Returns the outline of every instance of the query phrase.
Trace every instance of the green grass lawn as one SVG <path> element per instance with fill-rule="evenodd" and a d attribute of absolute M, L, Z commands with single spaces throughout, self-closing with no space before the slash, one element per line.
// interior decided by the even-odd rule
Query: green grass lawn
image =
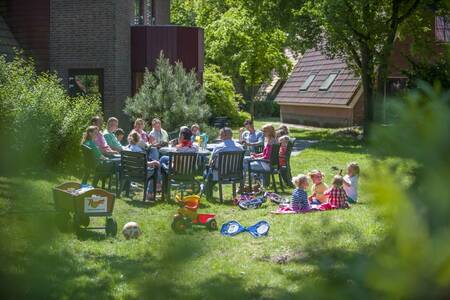
<path fill-rule="evenodd" d="M 359 161 L 363 175 L 360 181 L 360 203 L 347 210 L 294 215 L 270 215 L 276 206 L 270 203 L 257 210 L 243 211 L 229 203 L 219 204 L 204 201 L 200 212 L 217 214 L 219 225 L 229 220 L 236 220 L 247 226 L 266 219 L 271 225 L 269 237 L 257 239 L 246 233 L 231 238 L 199 228 L 186 235 L 175 235 L 169 226 L 178 206 L 160 203 L 154 206 L 142 205 L 140 193 L 133 200 L 124 198 L 117 199 L 114 215 L 120 227 L 129 221 L 137 221 L 141 226 L 144 235 L 139 239 L 126 241 L 120 233 L 116 238 L 105 238 L 103 232 L 90 232 L 77 239 L 75 235 L 58 233 L 51 222 L 52 210 L 52 187 L 71 178 L 64 178 L 50 174 L 28 174 L 26 178 L 0 179 L 0 220 L 2 244 L 1 255 L 0 289 L 12 298 L 105 299 L 175 299 L 298 298 L 302 296 L 313 297 L 321 289 L 334 289 L 329 283 L 358 286 L 358 282 L 353 277 L 359 270 L 352 268 L 353 262 L 363 260 L 383 238 L 384 226 L 365 191 L 364 173 L 368 172 L 370 157 L 365 147 L 353 139 L 337 136 L 333 130 L 294 130 L 291 134 L 298 138 L 316 139 L 320 141 L 293 158 L 293 174 L 305 173 L 314 168 L 325 172 L 327 184 L 333 175 L 332 166 L 343 168 L 350 161 Z M 363 292 L 353 288 L 352 297 Z"/>

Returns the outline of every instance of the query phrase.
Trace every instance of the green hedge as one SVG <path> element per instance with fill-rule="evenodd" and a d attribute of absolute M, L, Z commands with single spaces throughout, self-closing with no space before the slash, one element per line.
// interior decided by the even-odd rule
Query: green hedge
<path fill-rule="evenodd" d="M 254 105 L 255 109 L 255 116 L 258 117 L 279 117 L 280 113 L 280 108 L 278 104 L 274 101 L 255 101 Z"/>
<path fill-rule="evenodd" d="M 4 142 L 0 159 L 3 166 L 10 166 L 4 170 L 20 169 L 22 167 L 52 167 L 70 164 L 78 164 L 80 157 L 80 149 L 79 145 L 83 131 L 89 123 L 90 118 L 100 112 L 100 100 L 95 97 L 81 97 L 73 98 L 69 97 L 65 89 L 61 86 L 60 81 L 55 74 L 43 73 L 37 74 L 32 63 L 18 55 L 13 62 L 7 62 L 4 56 L 0 56 L 0 124 L 1 128 L 0 137 Z"/>

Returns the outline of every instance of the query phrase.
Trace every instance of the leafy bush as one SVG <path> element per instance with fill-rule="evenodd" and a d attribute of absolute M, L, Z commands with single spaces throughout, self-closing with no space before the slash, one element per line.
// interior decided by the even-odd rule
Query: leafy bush
<path fill-rule="evenodd" d="M 428 298 L 447 298 L 450 287 L 450 272 L 448 272 L 450 263 L 450 225 L 448 221 L 450 213 L 448 180 L 450 176 L 450 140 L 447 135 L 450 124 L 450 91 L 443 92 L 420 81 L 417 90 L 412 91 L 401 101 L 397 101 L 395 109 L 399 117 L 394 125 L 375 128 L 372 139 L 373 147 L 377 154 L 383 158 L 395 156 L 414 163 L 412 169 L 399 176 L 394 176 L 399 165 L 392 165 L 388 168 L 380 167 L 373 170 L 370 182 L 372 193 L 385 218 L 391 226 L 384 244 L 378 251 L 374 260 L 367 270 L 370 277 L 370 285 L 377 293 L 377 298 L 415 299 Z M 409 184 L 405 189 L 402 183 L 409 178 Z M 380 185 L 380 177 L 384 181 Z"/>
<path fill-rule="evenodd" d="M 411 69 L 404 72 L 404 73 L 408 78 L 408 88 L 416 88 L 418 83 L 421 80 L 433 84 L 438 81 L 444 89 L 450 89 L 450 57 L 445 57 L 445 56 L 435 61 L 415 61 L 412 59 L 408 59 L 411 64 Z"/>
<path fill-rule="evenodd" d="M 204 87 L 206 95 L 206 101 L 211 110 L 212 117 L 228 117 L 233 126 L 237 126 L 241 125 L 243 121 L 240 113 L 238 109 L 239 104 L 243 101 L 242 96 L 236 93 L 231 78 L 221 73 L 217 66 L 209 66 L 205 68 L 204 77 Z"/>
<path fill-rule="evenodd" d="M 274 101 L 256 101 L 254 102 L 255 112 L 255 116 L 258 117 L 279 117 L 280 113 L 280 108 L 278 104 Z"/>
<path fill-rule="evenodd" d="M 7 142 L 3 148 L 2 163 L 10 163 L 14 169 L 21 166 L 43 166 L 52 167 L 77 161 L 80 153 L 79 143 L 81 138 L 82 132 L 92 116 L 100 112 L 100 102 L 98 98 L 92 97 L 85 97 L 71 98 L 60 84 L 59 80 L 55 74 L 42 73 L 36 74 L 33 63 L 22 58 L 18 55 L 13 62 L 7 62 L 4 57 L 0 57 L 0 108 L 3 114 L 0 114 L 1 136 L 2 140 Z"/>
<path fill-rule="evenodd" d="M 170 131 L 176 130 L 181 126 L 196 123 L 206 123 L 211 111 L 205 101 L 205 94 L 203 89 L 198 82 L 195 72 L 186 72 L 181 63 L 177 63 L 173 67 L 169 61 L 161 54 L 154 72 L 146 71 L 143 84 L 137 94 L 133 97 L 127 99 L 124 112 L 133 119 L 140 117 L 147 120 L 150 120 L 156 117 L 161 119 L 166 129 Z"/>

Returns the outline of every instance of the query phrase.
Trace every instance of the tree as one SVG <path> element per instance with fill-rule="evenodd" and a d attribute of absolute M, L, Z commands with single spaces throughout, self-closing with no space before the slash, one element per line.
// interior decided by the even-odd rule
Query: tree
<path fill-rule="evenodd" d="M 439 7 L 443 1 L 437 1 L 415 0 L 411 1 L 401 0 L 312 0 L 298 1 L 276 0 L 280 8 L 271 17 L 267 17 L 268 26 L 284 28 L 289 34 L 289 41 L 294 48 L 303 51 L 312 47 L 318 48 L 331 57 L 336 56 L 343 58 L 356 73 L 361 76 L 364 93 L 365 110 L 366 116 L 365 131 L 367 135 L 369 123 L 373 121 L 373 105 L 375 92 L 381 90 L 387 75 L 390 57 L 395 43 L 399 38 L 400 34 L 406 32 L 423 33 L 428 30 L 431 25 L 426 15 L 431 15 L 430 5 L 433 4 L 435 8 Z M 265 11 L 264 7 L 269 5 L 270 0 L 249 0 L 247 5 L 258 11 Z"/>
<path fill-rule="evenodd" d="M 206 102 L 210 107 L 212 116 L 215 117 L 225 116 L 229 118 L 232 124 L 237 126 L 242 125 L 245 119 L 249 117 L 247 113 L 239 112 L 238 106 L 243 100 L 241 95 L 236 93 L 231 78 L 221 73 L 217 66 L 206 66 L 204 74 L 204 86 Z"/>
<path fill-rule="evenodd" d="M 258 86 L 270 79 L 273 71 L 277 72 L 280 77 L 286 78 L 291 68 L 291 64 L 284 54 L 286 42 L 286 34 L 278 28 L 268 27 L 244 5 L 246 1 L 236 0 L 206 0 L 188 1 L 178 0 L 173 8 L 176 19 L 182 22 L 190 22 L 195 17 L 195 24 L 205 28 L 205 50 L 207 63 L 219 66 L 222 72 L 232 78 L 235 87 L 251 104 L 251 113 L 253 118 L 253 102 Z M 187 12 L 186 5 L 195 11 L 194 16 Z"/>
<path fill-rule="evenodd" d="M 126 100 L 124 112 L 132 118 L 142 118 L 149 120 L 156 118 L 160 118 L 164 124 L 164 126 L 170 130 L 174 130 L 186 124 L 198 123 L 202 123 L 206 122 L 210 114 L 209 108 L 205 101 L 205 94 L 197 79 L 196 75 L 193 71 L 187 72 L 183 67 L 181 63 L 176 63 L 174 67 L 161 53 L 154 72 L 146 71 L 143 84 L 136 95 Z"/>

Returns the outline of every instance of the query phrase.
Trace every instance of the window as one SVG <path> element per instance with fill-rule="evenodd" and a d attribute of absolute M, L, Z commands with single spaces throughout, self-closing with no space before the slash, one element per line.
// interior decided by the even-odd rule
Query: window
<path fill-rule="evenodd" d="M 299 89 L 300 91 L 304 91 L 308 90 L 309 87 L 315 78 L 317 74 L 318 73 L 313 73 L 311 74 L 310 74 L 302 85 Z"/>
<path fill-rule="evenodd" d="M 103 69 L 69 69 L 69 94 L 72 96 L 83 95 L 98 95 L 103 99 Z"/>
<path fill-rule="evenodd" d="M 328 90 L 331 86 L 337 77 L 338 76 L 338 72 L 334 72 L 333 74 L 332 72 L 322 84 L 319 88 L 319 90 L 324 91 Z"/>
<path fill-rule="evenodd" d="M 450 42 L 450 18 L 447 16 L 436 16 L 435 19 L 435 36 L 437 41 L 444 42 Z"/>
<path fill-rule="evenodd" d="M 152 6 L 152 0 L 135 0 L 134 3 L 134 24 L 137 25 L 145 25 L 154 24 Z"/>

